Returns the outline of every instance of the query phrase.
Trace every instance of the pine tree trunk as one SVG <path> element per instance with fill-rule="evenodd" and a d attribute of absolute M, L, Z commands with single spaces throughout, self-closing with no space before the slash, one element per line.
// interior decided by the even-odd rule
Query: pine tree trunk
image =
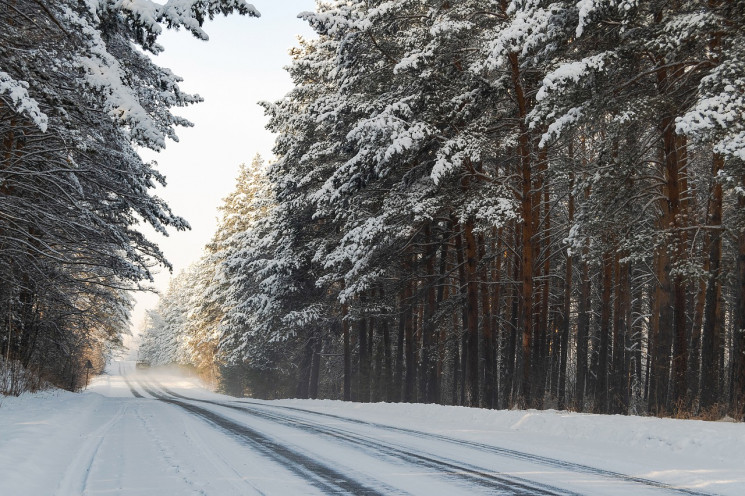
<path fill-rule="evenodd" d="M 602 257 L 602 292 L 600 329 L 597 374 L 597 390 L 595 394 L 596 401 L 595 408 L 596 412 L 601 413 L 608 413 L 608 368 L 609 340 L 611 333 L 611 299 L 613 280 L 613 265 L 614 257 L 610 251 L 606 251 Z"/>
<path fill-rule="evenodd" d="M 512 86 L 515 92 L 515 99 L 517 106 L 517 118 L 520 122 L 517 151 L 520 162 L 521 187 L 520 204 L 520 210 L 522 223 L 521 258 L 521 285 L 522 283 L 520 325 L 522 346 L 521 359 L 517 361 L 517 368 L 516 372 L 521 378 L 516 401 L 523 407 L 532 406 L 533 400 L 531 388 L 532 371 L 531 355 L 533 344 L 533 307 L 534 285 L 534 261 L 535 257 L 534 244 L 534 221 L 532 185 L 532 166 L 530 148 L 530 136 L 526 121 L 528 110 L 528 102 L 526 97 L 517 53 L 509 53 L 508 58 L 510 63 Z"/>
<path fill-rule="evenodd" d="M 578 308 L 577 341 L 576 345 L 577 349 L 576 393 L 577 411 L 584 411 L 585 399 L 585 393 L 587 389 L 588 353 L 588 345 L 590 321 L 590 306 L 591 290 L 588 265 L 585 254 L 581 263 L 580 286 L 580 298 Z"/>
<path fill-rule="evenodd" d="M 394 389 L 394 376 L 392 354 L 392 342 L 390 334 L 390 327 L 388 318 L 384 316 L 380 317 L 380 322 L 383 344 L 384 366 L 383 377 L 383 397 L 386 402 L 392 402 L 395 400 Z M 384 296 L 381 291 L 381 298 L 384 298 Z"/>
<path fill-rule="evenodd" d="M 518 283 L 520 271 L 520 258 L 517 254 L 516 249 L 520 235 L 517 226 L 514 222 L 511 228 L 511 246 L 506 249 L 505 255 L 509 255 L 505 262 L 509 264 L 507 270 L 508 280 L 514 281 L 509 287 L 508 305 L 504 305 L 508 310 L 505 321 L 509 324 L 502 326 L 503 340 L 500 360 L 502 369 L 501 388 L 500 396 L 503 402 L 499 408 L 511 408 L 516 404 L 517 386 L 517 381 L 515 373 L 516 350 L 519 319 L 520 312 L 519 307 L 521 289 Z"/>
<path fill-rule="evenodd" d="M 638 283 L 640 270 L 634 267 L 631 280 L 633 298 L 632 299 L 632 312 L 633 318 L 630 319 L 631 325 L 631 337 L 633 352 L 629 357 L 634 361 L 630 368 L 632 376 L 632 384 L 635 389 L 633 399 L 636 400 L 634 403 L 634 410 L 635 414 L 637 401 L 643 399 L 646 392 L 643 371 L 643 351 L 645 335 L 645 328 L 644 321 L 641 317 L 644 312 L 645 297 L 644 284 Z"/>
<path fill-rule="evenodd" d="M 441 325 L 437 345 L 437 361 L 435 383 L 434 402 L 443 404 L 443 376 L 445 369 L 446 350 L 447 334 L 447 325 Z M 441 248 L 439 278 L 439 282 L 437 290 L 437 307 L 439 308 L 449 296 L 450 292 L 448 282 L 448 269 L 449 265 L 448 256 L 450 244 L 446 235 L 445 240 L 442 244 Z M 446 234 L 450 234 L 450 229 L 446 229 Z"/>
<path fill-rule="evenodd" d="M 298 369 L 298 373 L 297 384 L 295 394 L 297 398 L 303 399 L 307 399 L 309 395 L 309 378 L 311 369 L 313 354 L 313 346 L 312 339 L 308 337 L 303 347 L 300 362 Z"/>
<path fill-rule="evenodd" d="M 565 260 L 565 269 L 562 319 L 561 322 L 559 378 L 558 385 L 558 410 L 565 410 L 567 406 L 566 403 L 567 393 L 566 388 L 568 360 L 568 352 L 570 325 L 571 320 L 570 316 L 571 308 L 573 257 L 568 251 Z M 574 185 L 574 178 L 572 177 L 569 188 L 568 213 L 568 221 L 570 228 L 574 220 L 574 196 L 571 191 Z M 571 160 L 573 160 L 573 145 L 570 141 L 569 150 L 569 155 Z"/>
<path fill-rule="evenodd" d="M 546 148 L 541 148 L 538 154 L 538 163 L 539 175 L 532 204 L 537 210 L 533 220 L 534 224 L 533 233 L 538 234 L 541 230 L 540 222 L 541 218 L 539 211 L 543 211 L 543 226 L 540 241 L 536 241 L 533 248 L 535 254 L 533 259 L 537 259 L 536 255 L 540 253 L 543 260 L 542 274 L 543 280 L 540 285 L 540 306 L 538 306 L 538 317 L 535 332 L 537 342 L 533 344 L 537 351 L 533 362 L 534 366 L 534 376 L 533 383 L 536 388 L 533 401 L 536 408 L 543 409 L 547 375 L 550 365 L 549 341 L 551 336 L 549 329 L 549 302 L 551 279 L 550 275 L 551 261 L 551 240 L 550 236 L 551 220 L 548 184 L 544 184 L 543 178 L 547 169 L 547 155 Z"/>
<path fill-rule="evenodd" d="M 719 400 L 720 358 L 724 322 L 723 313 L 721 271 L 722 247 L 722 184 L 715 179 L 711 190 L 709 205 L 709 213 L 707 223 L 709 227 L 707 239 L 708 251 L 709 278 L 707 285 L 703 318 L 701 370 L 701 384 L 700 405 L 702 409 L 709 409 Z M 714 155 L 712 169 L 712 178 L 716 178 L 723 165 L 723 158 L 719 155 Z"/>
<path fill-rule="evenodd" d="M 465 405 L 466 377 L 465 373 L 467 357 L 467 334 L 465 331 L 468 327 L 469 314 L 466 304 L 461 303 L 461 324 L 453 338 L 456 344 L 456 350 L 459 350 L 454 359 L 458 358 L 457 369 L 458 387 L 454 392 L 458 399 L 454 404 Z M 458 268 L 458 280 L 459 296 L 463 302 L 467 300 L 466 288 L 467 284 L 465 255 L 463 245 L 461 227 L 456 224 L 455 234 L 456 246 L 456 261 Z"/>
<path fill-rule="evenodd" d="M 420 383 L 421 387 L 420 394 L 421 401 L 428 403 L 435 403 L 436 393 L 436 369 L 431 358 L 436 348 L 437 339 L 434 318 L 437 291 L 436 282 L 440 282 L 435 272 L 436 256 L 436 245 L 432 236 L 431 227 L 428 222 L 424 229 L 425 242 L 427 246 L 426 253 L 426 269 L 427 279 L 425 283 L 427 286 L 423 321 L 422 326 L 422 350 L 421 357 L 422 363 L 421 367 L 422 371 Z"/>
<path fill-rule="evenodd" d="M 343 397 L 345 401 L 351 401 L 351 351 L 350 334 L 348 318 L 348 305 L 344 304 L 342 307 L 342 319 L 341 326 L 342 324 L 343 344 L 344 368 Z"/>
<path fill-rule="evenodd" d="M 480 257 L 482 259 L 481 280 L 481 304 L 484 370 L 484 385 L 483 389 L 484 393 L 483 403 L 486 408 L 493 409 L 495 405 L 495 391 L 494 356 L 494 341 L 491 315 L 492 309 L 489 286 L 487 282 L 488 278 L 488 268 L 484 261 L 486 254 L 486 243 L 483 235 L 479 235 Z"/>
<path fill-rule="evenodd" d="M 652 318 L 650 322 L 650 352 L 649 405 L 649 411 L 654 414 L 659 415 L 665 412 L 669 412 L 668 394 L 669 386 L 671 343 L 671 331 L 673 324 L 672 306 L 670 301 L 671 291 L 669 277 L 669 257 L 666 248 L 662 248 L 655 256 L 655 272 L 657 283 L 654 294 L 653 301 Z"/>
<path fill-rule="evenodd" d="M 459 404 L 459 396 L 460 384 L 462 380 L 460 370 L 461 363 L 460 352 L 460 337 L 462 325 L 456 312 L 454 312 L 452 316 L 452 336 L 450 340 L 451 345 L 452 371 L 453 379 L 452 383 L 451 400 L 450 404 L 455 406 Z"/>
<path fill-rule="evenodd" d="M 368 347 L 368 335 L 367 320 L 363 315 L 356 323 L 358 331 L 359 360 L 358 387 L 358 401 L 363 402 L 370 402 L 370 351 Z"/>
<path fill-rule="evenodd" d="M 313 342 L 312 346 L 313 352 L 311 363 L 309 391 L 309 399 L 317 399 L 319 386 L 320 366 L 320 358 L 321 350 L 319 337 L 314 335 L 312 338 Z"/>
<path fill-rule="evenodd" d="M 688 388 L 690 392 L 689 410 L 696 414 L 698 413 L 697 404 L 700 409 L 700 384 L 701 374 L 702 332 L 705 305 L 707 289 L 707 284 L 705 280 L 699 281 L 698 290 L 694 298 L 694 316 L 691 333 L 691 345 L 689 353 L 688 384 Z M 709 257 L 706 255 L 703 265 L 703 272 L 707 274 L 710 273 L 710 268 Z"/>
<path fill-rule="evenodd" d="M 615 289 L 613 340 L 611 387 L 611 403 L 610 412 L 615 414 L 626 413 L 628 406 L 628 397 L 629 386 L 626 351 L 628 326 L 627 319 L 630 313 L 630 306 L 629 265 L 620 261 L 621 255 L 617 252 L 614 263 L 615 281 Z"/>
<path fill-rule="evenodd" d="M 467 346 L 466 377 L 466 406 L 480 406 L 479 389 L 479 331 L 478 327 L 479 321 L 479 288 L 477 268 L 478 262 L 478 250 L 476 238 L 473 231 L 474 227 L 473 221 L 469 219 L 465 224 L 463 233 L 465 244 L 467 295 L 466 306 L 468 315 L 467 328 Z"/>
<path fill-rule="evenodd" d="M 734 380 L 733 411 L 735 418 L 745 421 L 745 231 L 741 230 L 736 241 L 738 250 L 736 263 L 737 281 L 735 290 L 736 305 L 734 319 L 735 323 L 734 328 L 735 335 L 733 351 L 734 357 L 733 363 L 734 373 Z M 738 201 L 738 208 L 740 212 L 745 212 L 745 197 L 741 192 Z"/>
<path fill-rule="evenodd" d="M 406 316 L 408 312 L 407 305 L 409 304 L 407 294 L 408 283 L 404 281 L 399 298 L 399 313 L 397 338 L 396 361 L 393 394 L 396 402 L 401 402 L 403 398 L 404 380 L 404 344 L 405 340 Z"/>
<path fill-rule="evenodd" d="M 504 327 L 500 320 L 507 316 L 502 311 L 503 307 L 502 302 L 502 263 L 503 259 L 502 250 L 502 238 L 503 228 L 498 229 L 494 228 L 492 232 L 492 248 L 495 258 L 492 268 L 491 280 L 493 284 L 491 290 L 491 313 L 489 317 L 491 321 L 493 341 L 492 360 L 493 358 L 493 408 L 502 408 L 503 400 L 503 396 L 502 377 L 500 373 L 500 365 L 499 361 L 504 340 L 502 337 Z"/>
<path fill-rule="evenodd" d="M 405 350 L 405 378 L 404 401 L 408 403 L 416 401 L 416 364 L 415 341 L 415 327 L 414 316 L 415 306 L 413 300 L 415 281 L 410 281 L 406 283 L 405 296 L 406 303 L 404 307 L 404 328 Z"/>
<path fill-rule="evenodd" d="M 377 401 L 377 392 L 379 383 L 377 380 L 378 375 L 379 363 L 376 359 L 378 355 L 376 357 L 375 340 L 375 335 L 374 319 L 370 316 L 367 320 L 367 334 L 368 342 L 367 346 L 368 354 L 368 359 L 367 363 L 368 371 L 368 386 L 369 392 L 366 401 Z M 372 295 L 374 298 L 374 291 Z"/>

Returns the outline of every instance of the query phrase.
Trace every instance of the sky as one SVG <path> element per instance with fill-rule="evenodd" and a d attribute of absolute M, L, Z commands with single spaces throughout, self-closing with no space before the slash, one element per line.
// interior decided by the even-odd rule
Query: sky
<path fill-rule="evenodd" d="M 205 102 L 174 112 L 194 123 L 193 128 L 177 128 L 179 142 L 168 142 L 166 150 L 156 153 L 145 150 L 140 153 L 147 160 L 157 160 L 159 169 L 167 178 L 167 187 L 158 189 L 156 194 L 166 200 L 176 214 L 186 218 L 193 229 L 186 232 L 172 232 L 166 239 L 144 225 L 142 230 L 159 245 L 173 266 L 173 276 L 199 259 L 216 228 L 219 213 L 217 208 L 234 187 L 239 165 L 250 160 L 258 153 L 269 160 L 275 136 L 265 129 L 267 119 L 257 101 L 277 101 L 292 88 L 290 77 L 283 68 L 291 62 L 287 51 L 297 44 L 297 36 L 312 37 L 313 33 L 304 21 L 297 18 L 297 13 L 314 10 L 314 0 L 256 0 L 251 3 L 263 14 L 259 19 L 235 15 L 206 22 L 204 28 L 211 39 L 207 42 L 195 39 L 187 31 L 165 32 L 158 41 L 166 49 L 154 59 L 158 65 L 167 67 L 183 78 L 182 90 L 201 95 Z M 131 328 L 135 335 L 141 329 L 146 310 L 156 306 L 158 298 L 155 294 L 136 294 Z M 166 290 L 172 274 L 161 268 L 154 285 L 161 291 Z M 126 343 L 132 347 L 132 339 Z"/>

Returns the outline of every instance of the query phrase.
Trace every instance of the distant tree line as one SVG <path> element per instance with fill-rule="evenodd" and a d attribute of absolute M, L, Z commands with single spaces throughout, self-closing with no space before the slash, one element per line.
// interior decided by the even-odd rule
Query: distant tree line
<path fill-rule="evenodd" d="M 502 408 L 554 407 L 593 412 L 744 417 L 745 392 L 745 3 L 732 0 L 616 0 L 581 2 L 573 0 L 351 1 L 327 1 L 303 16 L 319 36 L 294 48 L 289 72 L 296 86 L 282 101 L 264 104 L 277 138 L 274 163 L 263 174 L 260 160 L 243 168 L 234 193 L 225 202 L 223 219 L 205 257 L 191 271 L 190 282 L 174 286 L 160 305 L 194 295 L 169 332 L 153 320 L 147 335 L 189 351 L 199 344 L 221 370 L 224 390 L 266 397 L 322 397 L 361 401 L 408 401 Z"/>
<path fill-rule="evenodd" d="M 136 228 L 143 221 L 164 234 L 167 228 L 184 229 L 189 226 L 151 192 L 164 179 L 152 163 L 143 162 L 135 148 L 164 149 L 166 138 L 176 139 L 174 127 L 191 124 L 170 111 L 199 101 L 200 97 L 182 92 L 178 85 L 180 78 L 153 63 L 149 55 L 163 50 L 156 42 L 163 26 L 187 29 L 199 38 L 207 39 L 200 27 L 206 18 L 229 12 L 258 15 L 253 8 L 241 0 L 200 1 L 172 0 L 161 5 L 151 2 L 1 0 L 0 9 L 0 363 L 18 363 L 62 387 L 74 389 L 83 384 L 87 359 L 101 370 L 104 358 L 121 344 L 122 334 L 129 331 L 130 291 L 152 280 L 150 270 L 155 263 L 169 266 L 160 250 Z"/>

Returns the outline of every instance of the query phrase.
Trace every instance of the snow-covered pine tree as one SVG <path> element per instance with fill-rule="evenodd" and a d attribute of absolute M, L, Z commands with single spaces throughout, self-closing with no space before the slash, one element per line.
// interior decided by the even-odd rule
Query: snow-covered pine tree
<path fill-rule="evenodd" d="M 233 12 L 256 16 L 259 12 L 242 0 L 171 0 L 164 3 L 100 1 L 47 3 L 28 0 L 17 0 L 3 7 L 0 18 L 3 28 L 0 46 L 0 135 L 3 141 L 0 162 L 0 272 L 2 307 L 2 353 L 27 363 L 44 363 L 65 387 L 78 387 L 56 373 L 61 367 L 41 357 L 50 346 L 64 349 L 67 370 L 77 370 L 82 348 L 74 329 L 84 329 L 68 316 L 90 321 L 92 327 L 99 318 L 83 303 L 91 298 L 106 298 L 107 303 L 98 308 L 118 308 L 117 315 L 125 315 L 128 302 L 120 290 L 135 288 L 151 278 L 150 267 L 156 263 L 168 265 L 159 248 L 134 228 L 141 219 L 163 233 L 167 228 L 186 229 L 186 222 L 173 214 L 164 202 L 151 194 L 152 187 L 165 181 L 152 164 L 144 163 L 135 150 L 136 145 L 161 150 L 168 139 L 176 139 L 175 127 L 190 124 L 172 113 L 172 109 L 200 101 L 198 96 L 182 93 L 177 76 L 153 63 L 143 51 L 156 53 L 163 49 L 156 43 L 163 27 L 186 28 L 202 39 L 207 39 L 201 27 L 206 18 Z M 117 340 L 122 327 L 109 329 L 112 340 Z"/>

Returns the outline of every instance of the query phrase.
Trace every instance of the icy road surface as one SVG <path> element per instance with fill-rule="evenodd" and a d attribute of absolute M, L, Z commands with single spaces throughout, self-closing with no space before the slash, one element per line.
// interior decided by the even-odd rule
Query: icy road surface
<path fill-rule="evenodd" d="M 90 495 L 281 495 L 326 494 L 380 495 L 411 494 L 432 496 L 443 495 L 745 495 L 745 424 L 583 415 L 560 412 L 500 412 L 428 405 L 356 404 L 328 401 L 260 401 L 217 395 L 198 386 L 197 380 L 160 373 L 137 373 L 130 363 L 116 363 L 82 395 L 59 392 L 4 399 L 0 411 L 0 494 L 9 496 Z"/>

